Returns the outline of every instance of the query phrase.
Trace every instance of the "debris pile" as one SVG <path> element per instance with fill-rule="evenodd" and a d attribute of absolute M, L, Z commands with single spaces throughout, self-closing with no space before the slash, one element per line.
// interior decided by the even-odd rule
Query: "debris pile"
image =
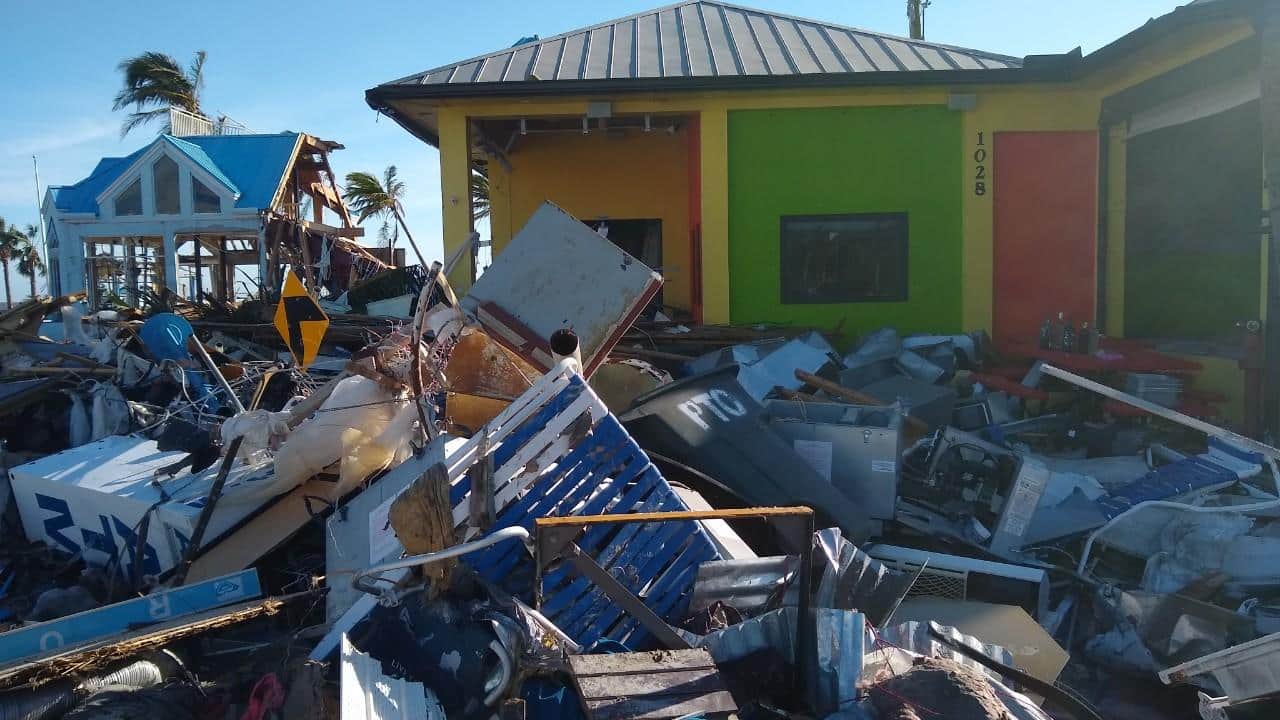
<path fill-rule="evenodd" d="M 342 305 L 316 302 L 295 272 L 282 277 L 280 295 L 231 306 L 169 301 L 84 315 L 73 297 L 33 301 L 0 316 L 0 409 L 6 467 L 0 532 L 0 715 L 43 718 L 92 716 L 414 718 L 564 717 L 1091 718 L 1117 707 L 1214 718 L 1280 694 L 1280 495 L 1279 450 L 1187 414 L 1186 362 L 1092 335 L 1076 349 L 995 346 L 984 333 L 903 335 L 886 327 L 839 351 L 841 331 L 701 326 L 669 320 L 650 308 L 663 278 L 553 205 L 545 204 L 465 296 L 454 294 L 442 265 L 393 270 L 346 291 Z"/>

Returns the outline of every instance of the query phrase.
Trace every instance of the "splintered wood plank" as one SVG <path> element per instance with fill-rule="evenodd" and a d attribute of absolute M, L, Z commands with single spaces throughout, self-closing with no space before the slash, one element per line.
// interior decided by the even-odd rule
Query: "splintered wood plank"
<path fill-rule="evenodd" d="M 674 718 L 692 714 L 734 712 L 737 707 L 709 653 L 703 649 L 688 649 L 616 654 L 571 656 L 570 663 L 576 687 L 588 717 L 597 720 L 650 719 Z"/>

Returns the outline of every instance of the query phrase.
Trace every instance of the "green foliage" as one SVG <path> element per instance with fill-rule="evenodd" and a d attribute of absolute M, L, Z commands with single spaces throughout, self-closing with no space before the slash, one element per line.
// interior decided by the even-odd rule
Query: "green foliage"
<path fill-rule="evenodd" d="M 117 68 L 123 73 L 124 86 L 114 98 L 113 110 L 122 110 L 132 106 L 136 110 L 130 113 L 122 125 L 122 137 L 135 128 L 166 115 L 170 107 L 176 107 L 198 115 L 202 115 L 199 96 L 203 86 L 203 68 L 206 58 L 205 50 L 197 51 L 188 68 L 183 68 L 175 58 L 164 53 L 149 51 L 122 61 Z"/>

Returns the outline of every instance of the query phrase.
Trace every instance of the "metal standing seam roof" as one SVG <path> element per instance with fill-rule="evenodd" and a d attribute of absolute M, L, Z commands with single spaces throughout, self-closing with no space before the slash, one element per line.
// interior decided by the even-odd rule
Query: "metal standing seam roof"
<path fill-rule="evenodd" d="M 168 135 L 162 135 L 164 139 L 215 178 L 234 194 L 238 198 L 241 194 L 239 189 L 233 181 L 223 172 L 202 147 L 189 141 Z"/>
<path fill-rule="evenodd" d="M 380 87 L 435 86 L 442 94 L 480 84 L 543 81 L 623 80 L 767 76 L 832 75 L 875 72 L 962 71 L 1011 69 L 1021 67 L 1020 58 L 948 46 L 706 0 L 693 0 L 522 44 L 392 81 Z"/>
<path fill-rule="evenodd" d="M 88 177 L 72 185 L 51 187 L 55 205 L 61 212 L 94 213 L 98 211 L 97 196 L 121 176 L 131 170 L 141 156 L 157 143 L 167 142 L 216 178 L 234 193 L 239 193 L 234 207 L 242 209 L 265 209 L 270 207 L 282 178 L 295 154 L 299 136 L 297 132 L 273 134 L 174 137 L 164 134 L 128 156 L 121 158 L 103 158 Z"/>

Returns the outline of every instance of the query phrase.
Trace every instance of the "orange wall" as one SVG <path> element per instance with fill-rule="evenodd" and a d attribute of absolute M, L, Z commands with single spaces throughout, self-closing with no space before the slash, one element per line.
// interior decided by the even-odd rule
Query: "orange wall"
<path fill-rule="evenodd" d="M 530 134 L 519 138 L 508 155 L 512 171 L 508 173 L 498 162 L 491 162 L 492 232 L 495 254 L 500 252 L 543 201 L 551 201 L 582 220 L 610 219 L 662 219 L 664 303 L 690 310 L 689 196 L 688 143 L 685 127 L 672 134 L 656 128 L 649 133 L 629 129 L 619 138 L 594 129 L 588 136 L 573 132 L 549 134 Z"/>

